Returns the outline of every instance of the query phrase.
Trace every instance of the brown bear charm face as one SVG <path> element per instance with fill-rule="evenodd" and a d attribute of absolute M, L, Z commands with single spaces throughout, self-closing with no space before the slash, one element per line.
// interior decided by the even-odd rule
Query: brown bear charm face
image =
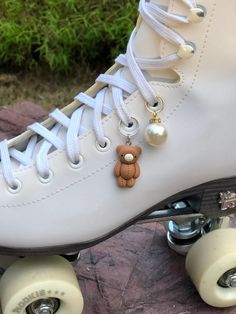
<path fill-rule="evenodd" d="M 135 184 L 136 179 L 140 176 L 140 168 L 137 162 L 138 159 L 141 154 L 142 151 L 140 147 L 136 146 L 124 145 L 119 145 L 116 150 L 118 155 L 119 160 L 117 162 L 114 169 L 114 174 L 117 179 L 117 182 L 120 187 L 125 188 L 132 188 Z"/>

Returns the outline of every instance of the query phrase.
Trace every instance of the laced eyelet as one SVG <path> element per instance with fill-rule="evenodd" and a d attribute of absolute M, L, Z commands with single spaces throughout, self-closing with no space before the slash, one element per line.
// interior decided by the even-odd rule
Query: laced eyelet
<path fill-rule="evenodd" d="M 10 186 L 8 186 L 8 190 L 11 194 L 15 194 L 19 193 L 22 187 L 22 182 L 20 180 L 16 179 L 16 185 L 12 187 Z"/>
<path fill-rule="evenodd" d="M 187 42 L 185 44 L 181 45 L 180 46 L 178 51 L 177 54 L 181 59 L 188 59 L 190 58 L 195 54 L 196 48 L 193 43 Z"/>
<path fill-rule="evenodd" d="M 49 172 L 47 176 L 45 177 L 40 176 L 42 175 L 38 175 L 39 181 L 44 184 L 47 184 L 51 182 L 54 176 L 53 172 L 51 171 L 53 170 L 49 170 Z"/>
<path fill-rule="evenodd" d="M 152 113 L 154 112 L 157 113 L 161 113 L 159 112 L 163 111 L 164 107 L 164 100 L 159 96 L 155 99 L 157 100 L 155 104 L 152 105 L 146 102 L 146 104 L 145 104 L 148 111 Z"/>
<path fill-rule="evenodd" d="M 139 125 L 138 120 L 132 117 L 131 116 L 131 120 L 132 122 L 128 125 L 129 126 L 125 125 L 121 120 L 119 124 L 119 129 L 121 134 L 127 137 L 129 136 L 131 137 L 137 134 L 137 133 L 139 129 Z"/>
<path fill-rule="evenodd" d="M 68 162 L 69 166 L 73 169 L 79 169 L 81 168 L 84 161 L 84 157 L 83 159 L 82 155 L 79 155 L 79 160 L 75 163 L 70 160 L 68 160 Z"/>
<path fill-rule="evenodd" d="M 109 150 L 111 146 L 111 142 L 110 139 L 106 138 L 105 139 L 105 146 L 103 147 L 100 145 L 98 141 L 96 141 L 96 149 L 101 152 L 105 152 Z"/>
<path fill-rule="evenodd" d="M 198 23 L 202 22 L 206 15 L 206 10 L 203 6 L 199 5 L 197 7 L 190 10 L 188 17 L 189 22 L 194 23 Z"/>

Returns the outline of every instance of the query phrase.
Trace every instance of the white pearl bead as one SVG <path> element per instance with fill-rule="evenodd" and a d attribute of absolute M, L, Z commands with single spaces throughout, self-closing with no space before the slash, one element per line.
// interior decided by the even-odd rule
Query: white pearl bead
<path fill-rule="evenodd" d="M 168 134 L 166 129 L 164 125 L 160 123 L 150 123 L 147 127 L 145 133 L 145 138 L 148 144 L 149 144 L 152 146 L 156 147 L 164 143 L 167 139 Z"/>

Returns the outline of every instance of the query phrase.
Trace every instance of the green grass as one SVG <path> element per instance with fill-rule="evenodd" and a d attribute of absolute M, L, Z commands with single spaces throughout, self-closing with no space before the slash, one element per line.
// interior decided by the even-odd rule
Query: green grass
<path fill-rule="evenodd" d="M 22 69 L 28 70 L 42 65 L 48 67 L 55 72 L 64 72 L 72 70 L 78 64 L 89 64 L 93 66 L 96 62 L 108 62 L 126 48 L 127 41 L 137 16 L 137 10 L 138 0 L 37 0 L 1 0 L 0 5 L 0 67 Z"/>

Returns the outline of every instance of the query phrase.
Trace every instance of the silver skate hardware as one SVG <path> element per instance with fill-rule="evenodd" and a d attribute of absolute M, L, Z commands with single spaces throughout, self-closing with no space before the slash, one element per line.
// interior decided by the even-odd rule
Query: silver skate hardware
<path fill-rule="evenodd" d="M 29 305 L 27 309 L 29 314 L 54 314 L 59 309 L 60 303 L 59 305 L 59 300 L 55 298 L 52 298 L 48 299 L 41 299 L 34 302 Z"/>
<path fill-rule="evenodd" d="M 221 210 L 224 211 L 230 209 L 236 208 L 236 193 L 234 192 L 226 191 L 228 192 L 222 192 L 220 193 L 220 197 L 219 204 L 221 204 Z"/>
<path fill-rule="evenodd" d="M 228 271 L 224 274 L 222 276 L 219 280 L 218 282 L 220 286 L 227 288 L 235 288 L 236 286 L 236 270 L 235 268 L 233 269 Z"/>

